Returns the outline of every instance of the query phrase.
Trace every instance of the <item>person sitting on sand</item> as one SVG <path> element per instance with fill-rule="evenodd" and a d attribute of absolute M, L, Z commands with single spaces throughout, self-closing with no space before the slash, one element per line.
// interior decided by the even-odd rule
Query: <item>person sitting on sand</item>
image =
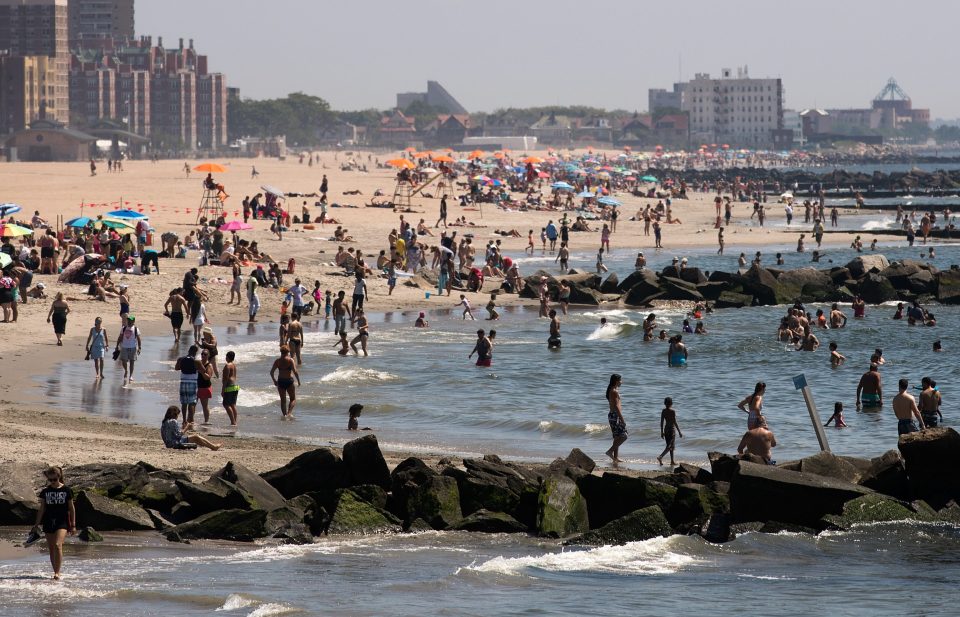
<path fill-rule="evenodd" d="M 222 447 L 223 443 L 214 443 L 198 434 L 191 431 L 187 434 L 182 432 L 178 421 L 180 410 L 178 406 L 169 406 L 165 414 L 161 427 L 161 436 L 164 443 L 165 447 L 175 449 L 189 449 L 189 444 L 193 444 L 205 447 L 215 451 Z"/>
<path fill-rule="evenodd" d="M 424 235 L 434 236 L 434 235 L 427 225 L 426 227 L 425 220 L 421 218 L 417 226 L 417 235 L 423 236 Z"/>

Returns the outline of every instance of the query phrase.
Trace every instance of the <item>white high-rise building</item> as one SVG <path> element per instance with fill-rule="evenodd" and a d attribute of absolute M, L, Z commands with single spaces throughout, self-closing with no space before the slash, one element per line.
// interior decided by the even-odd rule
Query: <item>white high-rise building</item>
<path fill-rule="evenodd" d="M 731 69 L 723 69 L 720 78 L 713 78 L 704 73 L 696 74 L 693 80 L 689 81 L 684 90 L 683 111 L 689 112 L 690 140 L 697 143 L 752 147 L 765 147 L 773 145 L 775 132 L 784 129 L 784 93 L 781 78 L 754 79 L 749 77 L 747 67 L 737 69 L 735 76 Z"/>

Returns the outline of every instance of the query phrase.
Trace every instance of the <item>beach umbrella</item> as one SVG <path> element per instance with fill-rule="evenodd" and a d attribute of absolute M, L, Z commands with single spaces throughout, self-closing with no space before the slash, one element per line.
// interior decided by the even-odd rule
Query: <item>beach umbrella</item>
<path fill-rule="evenodd" d="M 435 162 L 443 162 L 450 163 L 455 162 L 453 158 L 447 155 L 436 155 L 429 158 Z"/>
<path fill-rule="evenodd" d="M 217 173 L 224 173 L 228 171 L 226 167 L 215 163 L 203 163 L 193 168 L 193 170 L 198 172 Z"/>
<path fill-rule="evenodd" d="M 545 162 L 542 158 L 534 156 L 530 156 L 521 160 L 525 164 L 539 164 Z"/>
<path fill-rule="evenodd" d="M 596 197 L 595 193 L 592 192 L 587 190 L 585 190 L 580 193 L 577 194 L 576 197 L 581 198 L 587 199 Z"/>
<path fill-rule="evenodd" d="M 486 152 L 482 150 L 475 150 L 471 152 L 470 152 L 468 156 L 469 159 L 473 159 L 482 158 L 486 156 Z"/>
<path fill-rule="evenodd" d="M 13 203 L 5 203 L 0 205 L 0 217 L 4 217 L 18 212 L 22 210 L 21 206 Z"/>
<path fill-rule="evenodd" d="M 386 164 L 393 167 L 400 168 L 412 169 L 417 166 L 411 161 L 407 159 L 392 159 L 386 161 Z"/>
<path fill-rule="evenodd" d="M 279 198 L 285 198 L 285 193 L 281 190 L 274 187 L 270 185 L 263 185 L 259 188 L 265 192 L 269 194 L 273 195 Z"/>
<path fill-rule="evenodd" d="M 95 225 L 120 230 L 135 230 L 135 225 L 131 224 L 129 220 L 121 219 L 108 219 L 105 218 L 96 220 Z"/>
<path fill-rule="evenodd" d="M 429 168 L 423 168 L 418 171 L 421 173 L 431 175 L 435 174 L 440 173 L 438 169 L 431 168 L 427 167 Z"/>
<path fill-rule="evenodd" d="M 13 261 L 11 257 L 5 253 L 0 253 L 0 268 L 5 268 L 13 263 Z"/>
<path fill-rule="evenodd" d="M 538 174 L 538 178 L 545 179 L 551 178 L 550 177 L 550 173 L 542 171 L 541 170 Z"/>
<path fill-rule="evenodd" d="M 624 180 L 629 181 L 636 181 L 636 177 L 631 175 L 625 177 Z"/>
<path fill-rule="evenodd" d="M 16 237 L 29 235 L 33 235 L 33 230 L 22 226 L 11 224 L 0 224 L 0 237 Z"/>
<path fill-rule="evenodd" d="M 93 219 L 89 217 L 82 216 L 68 220 L 64 224 L 69 227 L 84 227 L 88 225 Z"/>
<path fill-rule="evenodd" d="M 615 207 L 622 205 L 618 200 L 610 197 L 603 197 L 597 200 L 599 204 L 607 205 Z"/>
<path fill-rule="evenodd" d="M 498 152 L 500 151 L 493 153 L 494 158 L 501 159 L 505 157 L 505 153 L 503 152 Z"/>
<path fill-rule="evenodd" d="M 248 230 L 253 229 L 253 226 L 247 223 L 238 220 L 234 220 L 225 223 L 219 227 L 219 231 L 226 231 L 231 232 L 243 230 Z"/>
<path fill-rule="evenodd" d="M 118 210 L 109 212 L 108 211 L 107 215 L 115 218 L 132 219 L 145 219 L 149 218 L 148 215 L 131 210 L 127 209 Z"/>
<path fill-rule="evenodd" d="M 654 182 L 652 183 L 658 182 L 658 178 L 648 175 L 641 177 L 642 182 Z"/>
<path fill-rule="evenodd" d="M 565 181 L 555 182 L 555 183 L 551 184 L 551 188 L 555 190 L 561 190 L 566 191 L 573 190 L 576 188 Z"/>

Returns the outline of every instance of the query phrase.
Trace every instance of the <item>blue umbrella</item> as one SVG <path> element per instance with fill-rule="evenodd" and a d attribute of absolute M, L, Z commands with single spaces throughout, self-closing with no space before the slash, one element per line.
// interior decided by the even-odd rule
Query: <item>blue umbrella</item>
<path fill-rule="evenodd" d="M 576 195 L 576 197 L 581 198 L 595 198 L 596 194 L 590 191 L 585 190 L 580 193 Z"/>
<path fill-rule="evenodd" d="M 74 227 L 81 228 L 86 226 L 93 220 L 89 217 L 82 216 L 71 219 L 65 222 L 65 225 L 69 227 Z"/>
<path fill-rule="evenodd" d="M 146 215 L 132 210 L 126 209 L 114 211 L 106 213 L 108 214 L 106 215 L 118 218 L 145 219 L 150 217 Z"/>
<path fill-rule="evenodd" d="M 603 197 L 598 199 L 598 203 L 602 204 L 616 207 L 622 205 L 619 201 L 613 198 L 609 197 Z"/>
<path fill-rule="evenodd" d="M 566 182 L 561 181 L 551 184 L 551 188 L 557 190 L 562 190 L 567 191 L 576 189 L 575 187 Z"/>
<path fill-rule="evenodd" d="M 0 205 L 0 217 L 9 216 L 7 215 L 13 214 L 22 210 L 22 209 L 19 205 L 12 203 L 5 203 Z"/>

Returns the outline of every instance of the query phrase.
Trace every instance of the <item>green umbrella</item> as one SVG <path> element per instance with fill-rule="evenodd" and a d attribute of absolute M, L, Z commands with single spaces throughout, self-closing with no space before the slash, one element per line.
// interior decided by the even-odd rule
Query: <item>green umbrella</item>
<path fill-rule="evenodd" d="M 658 178 L 649 175 L 641 177 L 643 178 L 640 179 L 645 182 L 654 182 L 652 183 L 658 182 Z"/>

